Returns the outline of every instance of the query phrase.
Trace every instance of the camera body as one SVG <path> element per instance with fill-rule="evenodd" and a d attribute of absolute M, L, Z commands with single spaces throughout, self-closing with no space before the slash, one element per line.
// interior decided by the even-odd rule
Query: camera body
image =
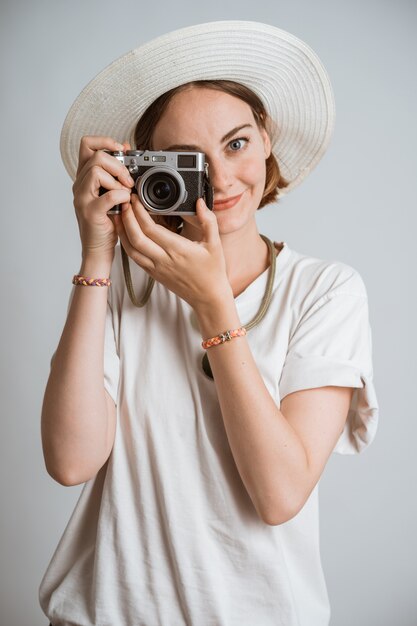
<path fill-rule="evenodd" d="M 205 155 L 201 152 L 149 151 L 138 151 L 133 150 L 124 152 L 114 152 L 106 151 L 124 164 L 135 182 L 132 192 L 136 191 L 142 204 L 150 213 L 168 215 L 196 215 L 195 207 L 197 199 L 201 197 L 205 199 L 208 208 L 212 209 L 212 190 L 208 177 L 208 166 L 205 162 Z M 116 205 L 107 214 L 114 214 L 121 213 L 120 205 Z"/>

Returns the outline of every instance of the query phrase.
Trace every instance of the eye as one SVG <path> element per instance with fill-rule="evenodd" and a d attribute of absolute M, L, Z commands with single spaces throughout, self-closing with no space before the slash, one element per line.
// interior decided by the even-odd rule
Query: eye
<path fill-rule="evenodd" d="M 236 152 L 241 150 L 241 149 L 245 147 L 245 144 L 249 142 L 249 139 L 244 137 L 240 137 L 242 138 L 236 138 L 229 142 L 228 146 L 229 146 L 231 150 Z"/>

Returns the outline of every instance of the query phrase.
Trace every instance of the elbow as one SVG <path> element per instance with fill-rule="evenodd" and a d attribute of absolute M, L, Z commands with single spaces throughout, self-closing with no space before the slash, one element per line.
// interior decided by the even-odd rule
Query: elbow
<path fill-rule="evenodd" d="M 272 515 L 270 514 L 261 516 L 262 521 L 266 524 L 271 526 L 275 526 L 283 524 L 291 520 L 298 514 L 299 510 L 295 511 L 281 511 L 277 514 Z"/>
<path fill-rule="evenodd" d="M 76 486 L 84 483 L 88 480 L 80 479 L 74 477 L 68 476 L 64 476 L 62 477 L 56 477 L 54 480 L 63 486 L 68 487 Z"/>
<path fill-rule="evenodd" d="M 98 472 L 80 472 L 78 468 L 78 470 L 73 471 L 69 468 L 59 467 L 53 467 L 47 463 L 45 463 L 46 469 L 47 472 L 52 479 L 59 484 L 67 487 L 76 486 L 82 484 L 86 482 L 95 476 Z"/>
<path fill-rule="evenodd" d="M 283 502 L 276 503 L 272 506 L 264 507 L 258 511 L 260 517 L 264 523 L 271 526 L 275 526 L 283 524 L 294 518 L 300 512 L 304 505 L 306 500 L 302 499 L 300 500 L 283 503 Z"/>
<path fill-rule="evenodd" d="M 84 484 L 95 477 L 108 460 L 109 453 L 97 458 L 89 458 L 87 463 L 83 458 L 76 458 L 74 453 L 71 459 L 65 458 L 63 454 L 50 451 L 45 445 L 44 450 L 44 461 L 46 470 L 49 475 L 54 481 L 63 486 L 69 487 Z"/>
<path fill-rule="evenodd" d="M 53 470 L 47 467 L 47 471 L 50 477 L 56 482 L 61 485 L 66 487 L 75 486 L 81 484 L 86 481 L 74 475 Z"/>

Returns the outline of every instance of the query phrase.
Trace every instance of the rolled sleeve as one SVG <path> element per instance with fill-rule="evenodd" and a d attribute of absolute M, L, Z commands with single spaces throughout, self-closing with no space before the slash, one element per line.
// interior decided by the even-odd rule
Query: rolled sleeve
<path fill-rule="evenodd" d="M 280 398 L 282 399 L 288 394 L 299 390 L 327 386 L 343 386 L 355 388 L 344 429 L 333 451 L 343 454 L 354 454 L 363 451 L 373 440 L 376 434 L 378 419 L 378 405 L 373 380 L 372 357 L 372 338 L 368 312 L 368 301 L 364 285 L 357 273 L 354 284 L 362 288 L 349 291 L 344 283 L 343 289 L 334 289 L 320 298 L 300 319 L 291 337 L 279 384 Z"/>

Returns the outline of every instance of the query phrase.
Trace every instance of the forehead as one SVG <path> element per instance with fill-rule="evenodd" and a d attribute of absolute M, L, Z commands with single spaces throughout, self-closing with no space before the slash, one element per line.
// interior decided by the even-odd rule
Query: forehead
<path fill-rule="evenodd" d="M 247 123 L 254 125 L 254 117 L 250 106 L 239 98 L 218 90 L 196 87 L 194 86 L 176 94 L 169 103 L 155 128 L 153 136 L 155 142 L 163 137 L 165 141 L 180 138 L 185 141 L 188 139 L 192 140 L 196 134 L 209 134 L 216 137 L 222 136 L 232 128 Z"/>
<path fill-rule="evenodd" d="M 198 86 L 191 86 L 175 94 L 168 105 L 167 109 L 190 109 L 192 104 L 200 103 L 200 107 L 210 109 L 213 107 L 217 108 L 221 108 L 225 107 L 243 111 L 251 110 L 248 104 L 238 97 L 228 93 L 220 89 L 216 89 Z"/>

